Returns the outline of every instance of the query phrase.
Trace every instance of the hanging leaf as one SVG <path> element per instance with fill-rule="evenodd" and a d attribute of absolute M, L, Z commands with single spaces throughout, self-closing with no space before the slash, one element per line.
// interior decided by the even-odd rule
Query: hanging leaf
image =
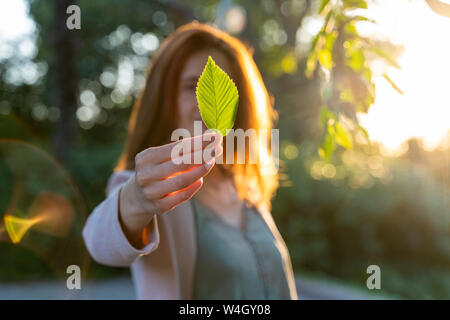
<path fill-rule="evenodd" d="M 220 67 L 216 65 L 213 59 L 209 56 L 207 63 L 197 83 L 196 94 L 198 105 L 202 119 L 208 128 L 213 130 L 217 130 L 225 137 L 226 131 L 233 128 L 237 110 L 239 97 L 237 89 L 234 83 L 224 71 Z"/>
<path fill-rule="evenodd" d="M 353 70 L 358 72 L 362 70 L 364 66 L 365 62 L 365 57 L 363 52 L 361 48 L 357 47 L 358 46 L 354 44 L 354 41 L 352 41 L 348 40 L 349 46 L 345 51 L 346 58 L 345 61 L 347 65 L 353 69 Z"/>
<path fill-rule="evenodd" d="M 328 132 L 327 132 L 323 140 L 321 147 L 319 147 L 318 152 L 319 156 L 323 159 L 328 162 L 335 148 L 335 140 L 332 133 Z"/>
<path fill-rule="evenodd" d="M 383 78 L 385 78 L 392 87 L 395 90 L 399 93 L 403 95 L 404 94 L 403 92 L 393 81 L 386 73 L 383 73 Z"/>
<path fill-rule="evenodd" d="M 305 71 L 305 76 L 308 78 L 310 78 L 314 72 L 316 68 L 317 62 L 317 55 L 315 51 L 312 51 L 309 55 L 307 59 Z"/>
<path fill-rule="evenodd" d="M 318 59 L 320 64 L 325 68 L 329 70 L 333 67 L 333 65 L 332 56 L 330 51 L 326 49 L 322 49 L 318 54 Z"/>
<path fill-rule="evenodd" d="M 324 10 L 328 5 L 330 1 L 331 0 L 322 0 L 318 11 L 320 15 L 321 14 L 322 14 Z"/>
<path fill-rule="evenodd" d="M 325 128 L 328 123 L 330 119 L 334 120 L 334 114 L 325 106 L 327 105 L 322 105 L 320 108 L 320 119 L 319 123 L 322 128 Z"/>
<path fill-rule="evenodd" d="M 344 10 L 345 9 L 356 9 L 358 8 L 367 9 L 367 2 L 364 0 L 344 0 L 343 3 Z"/>
<path fill-rule="evenodd" d="M 392 66 L 400 70 L 401 70 L 401 67 L 391 55 L 385 51 L 379 48 L 373 47 L 372 47 L 368 49 L 379 57 L 383 59 Z"/>
<path fill-rule="evenodd" d="M 356 15 L 358 16 L 353 16 L 349 17 L 349 20 L 352 21 L 360 21 L 367 22 L 371 23 L 376 24 L 376 21 L 372 19 L 365 17 L 366 16 Z"/>
<path fill-rule="evenodd" d="M 370 138 L 368 132 L 365 128 L 358 124 L 357 123 L 356 127 L 358 131 L 359 132 L 361 133 L 363 138 L 364 138 L 365 142 L 369 144 L 370 142 Z"/>
<path fill-rule="evenodd" d="M 335 127 L 336 129 L 336 143 L 337 143 L 345 148 L 350 149 L 352 148 L 352 139 L 350 133 L 343 127 L 341 123 L 337 122 Z"/>
<path fill-rule="evenodd" d="M 336 31 L 332 31 L 334 32 L 331 32 L 325 36 L 325 47 L 328 51 L 332 52 L 333 50 L 334 44 L 336 39 L 337 39 L 338 34 Z"/>

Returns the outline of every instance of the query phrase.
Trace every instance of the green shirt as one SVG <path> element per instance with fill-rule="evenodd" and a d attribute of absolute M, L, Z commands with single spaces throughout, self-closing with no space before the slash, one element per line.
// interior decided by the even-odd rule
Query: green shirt
<path fill-rule="evenodd" d="M 208 207 L 193 199 L 192 201 L 197 230 L 197 255 L 194 284 L 194 299 L 290 299 L 289 287 L 283 267 L 280 253 L 276 246 L 274 237 L 259 213 L 255 208 L 245 207 L 245 220 L 243 229 L 237 228 L 226 222 Z"/>

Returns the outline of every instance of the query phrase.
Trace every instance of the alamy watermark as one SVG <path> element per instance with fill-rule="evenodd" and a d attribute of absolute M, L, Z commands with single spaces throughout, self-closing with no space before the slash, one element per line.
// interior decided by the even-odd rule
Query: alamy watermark
<path fill-rule="evenodd" d="M 69 265 L 66 270 L 66 273 L 71 275 L 67 277 L 66 283 L 67 289 L 72 290 L 77 289 L 75 290 L 80 290 L 81 288 L 81 270 L 79 266 L 77 265 Z"/>
<path fill-rule="evenodd" d="M 266 175 L 274 174 L 278 171 L 279 165 L 279 129 L 255 129 L 251 128 L 244 131 L 243 129 L 228 129 L 225 136 L 226 144 L 226 152 L 216 157 L 216 163 L 221 164 L 261 164 L 261 174 Z M 171 160 L 176 164 L 200 164 L 207 162 L 213 158 L 212 151 L 215 149 L 206 147 L 201 153 L 197 152 L 191 154 L 191 145 L 187 143 L 180 143 L 173 148 L 171 154 Z M 202 121 L 194 121 L 194 137 L 204 134 L 203 138 L 206 142 L 212 140 L 213 135 L 208 135 L 208 133 L 215 133 L 214 129 L 203 132 L 202 125 Z M 173 141 L 192 137 L 191 132 L 183 128 L 178 128 L 172 132 L 171 139 Z M 201 150 L 202 141 L 198 140 L 194 140 L 194 150 Z M 268 150 L 269 133 L 270 135 L 270 154 Z"/>
<path fill-rule="evenodd" d="M 77 29 L 77 30 L 81 29 L 81 10 L 79 6 L 77 5 L 71 5 L 67 7 L 66 12 L 68 14 L 70 14 L 66 20 L 66 25 L 69 30 L 72 30 Z"/>
<path fill-rule="evenodd" d="M 366 285 L 369 290 L 380 289 L 381 289 L 381 268 L 377 265 L 369 265 L 366 270 L 367 274 L 370 274 L 366 281 Z"/>

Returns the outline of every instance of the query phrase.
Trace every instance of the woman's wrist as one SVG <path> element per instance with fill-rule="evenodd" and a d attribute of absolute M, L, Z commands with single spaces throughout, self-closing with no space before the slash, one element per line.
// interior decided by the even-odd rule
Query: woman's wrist
<path fill-rule="evenodd" d="M 152 220 L 155 213 L 151 205 L 148 205 L 145 196 L 137 183 L 134 174 L 124 185 L 119 192 L 119 219 L 124 232 L 131 244 L 137 247 L 143 246 L 142 239 L 142 233 Z"/>

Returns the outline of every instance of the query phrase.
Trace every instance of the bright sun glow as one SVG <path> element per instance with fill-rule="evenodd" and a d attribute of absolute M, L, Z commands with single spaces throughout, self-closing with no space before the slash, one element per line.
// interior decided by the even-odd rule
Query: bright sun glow
<path fill-rule="evenodd" d="M 371 108 L 368 115 L 360 115 L 361 122 L 367 129 L 372 140 L 380 142 L 389 150 L 394 153 L 400 149 L 403 142 L 412 137 L 423 138 L 424 146 L 429 149 L 436 147 L 446 136 L 450 129 L 450 18 L 445 18 L 438 15 L 429 8 L 424 1 L 377 1 L 368 14 L 379 22 L 376 26 L 378 37 L 380 32 L 393 42 L 404 46 L 404 52 L 398 61 L 403 70 L 391 68 L 387 72 L 405 94 L 401 95 L 394 91 L 390 86 L 380 75 L 375 82 L 377 86 L 376 102 Z"/>
<path fill-rule="evenodd" d="M 15 0 L 11 1 L 0 1 L 0 40 L 9 40 L 17 38 L 29 33 L 33 32 L 35 27 L 33 22 L 27 15 L 27 4 L 22 0 Z"/>

